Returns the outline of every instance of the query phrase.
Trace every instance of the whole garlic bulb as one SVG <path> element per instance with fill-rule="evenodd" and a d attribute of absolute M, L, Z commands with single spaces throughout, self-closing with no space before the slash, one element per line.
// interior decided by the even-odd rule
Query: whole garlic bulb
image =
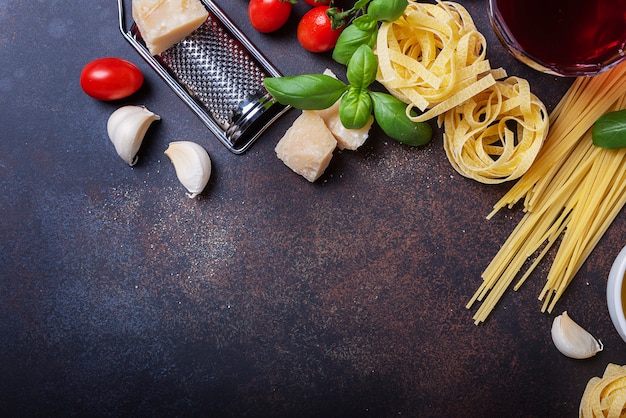
<path fill-rule="evenodd" d="M 578 359 L 583 359 L 591 357 L 603 350 L 603 345 L 600 341 L 595 339 L 591 334 L 571 319 L 566 312 L 554 318 L 551 330 L 552 339 L 557 349 L 563 354 L 571 358 Z"/>
<path fill-rule="evenodd" d="M 107 129 L 108 135 L 118 154 L 126 163 L 132 166 L 137 162 L 137 153 L 141 145 L 147 131 L 152 122 L 161 118 L 143 106 L 126 105 L 113 112 L 110 116 L 107 123 Z"/>
<path fill-rule="evenodd" d="M 181 183 L 188 191 L 187 196 L 193 198 L 200 194 L 206 186 L 210 177 L 211 171 L 211 160 L 206 150 L 201 146 L 194 142 L 188 141 L 176 141 L 170 143 L 168 147 L 164 153 L 171 161 L 175 169 L 177 177 Z"/>

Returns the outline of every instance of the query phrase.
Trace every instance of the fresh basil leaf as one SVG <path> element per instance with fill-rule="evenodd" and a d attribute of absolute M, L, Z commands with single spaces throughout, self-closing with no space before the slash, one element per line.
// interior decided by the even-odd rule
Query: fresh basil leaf
<path fill-rule="evenodd" d="M 603 115 L 595 122 L 592 128 L 592 140 L 594 145 L 608 149 L 617 149 L 626 147 L 626 109 L 610 112 Z"/>
<path fill-rule="evenodd" d="M 392 22 L 401 17 L 408 5 L 408 0 L 372 0 L 369 5 L 366 13 L 376 20 L 387 22 Z"/>
<path fill-rule="evenodd" d="M 370 92 L 370 96 L 372 100 L 375 119 L 377 123 L 386 135 L 402 143 L 413 146 L 419 146 L 427 144 L 432 138 L 432 128 L 427 122 L 414 122 L 409 119 L 406 113 L 407 104 L 394 97 L 389 94 L 377 92 Z"/>
<path fill-rule="evenodd" d="M 372 101 L 370 97 L 369 92 L 365 89 L 350 87 L 346 93 L 342 96 L 339 109 L 339 114 L 342 125 L 348 129 L 360 129 L 365 126 L 370 119 L 372 114 Z"/>
<path fill-rule="evenodd" d="M 267 90 L 279 103 L 303 110 L 318 110 L 325 109 L 333 105 L 344 93 L 349 87 L 343 82 L 333 77 L 323 74 L 310 74 L 308 75 L 287 76 L 279 77 L 269 77 L 264 79 L 264 85 Z"/>
<path fill-rule="evenodd" d="M 332 58 L 337 62 L 344 65 L 347 65 L 357 48 L 362 45 L 367 45 L 373 48 L 375 45 L 378 32 L 378 28 L 376 24 L 367 29 L 363 29 L 353 24 L 351 24 L 345 28 L 338 38 L 337 42 L 332 54 Z"/>
<path fill-rule="evenodd" d="M 347 66 L 347 78 L 351 85 L 358 88 L 366 88 L 375 81 L 378 68 L 378 60 L 371 47 L 367 45 L 362 45 L 356 49 Z"/>
<path fill-rule="evenodd" d="M 365 14 L 358 17 L 353 20 L 352 24 L 358 28 L 364 31 L 370 31 L 378 27 L 378 22 L 369 15 Z"/>

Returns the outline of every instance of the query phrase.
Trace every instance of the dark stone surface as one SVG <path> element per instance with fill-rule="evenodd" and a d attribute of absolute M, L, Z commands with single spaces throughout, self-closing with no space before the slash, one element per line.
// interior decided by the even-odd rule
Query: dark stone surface
<path fill-rule="evenodd" d="M 0 160 L 0 408 L 4 416 L 271 416 L 282 417 L 415 416 L 514 417 L 575 416 L 587 380 L 602 373 L 607 363 L 626 364 L 625 346 L 611 325 L 605 301 L 605 283 L 612 261 L 624 244 L 625 218 L 620 214 L 557 306 L 604 341 L 605 351 L 587 361 L 569 360 L 556 351 L 549 336 L 553 315 L 541 314 L 538 296 L 548 267 L 540 268 L 517 293 L 508 292 L 485 325 L 476 327 L 464 306 L 478 286 L 481 273 L 521 216 L 516 209 L 487 221 L 485 217 L 508 186 L 485 186 L 463 178 L 452 169 L 444 154 L 439 130 L 430 145 L 417 149 L 399 145 L 376 130 L 359 152 L 337 152 L 325 175 L 313 185 L 288 170 L 275 156 L 272 148 L 297 114 L 294 110 L 282 118 L 245 154 L 237 157 L 226 150 L 124 40 L 118 30 L 115 1 L 0 2 L 0 94 L 2 98 Z M 287 27 L 271 36 L 254 33 L 246 19 L 246 0 L 218 1 L 235 22 L 285 75 L 320 72 L 327 67 L 342 71 L 326 54 L 316 55 L 301 50 L 294 36 L 297 19 L 308 7 L 299 3 Z M 78 86 L 79 72 L 86 63 L 103 55 L 130 59 L 143 70 L 147 80 L 138 94 L 122 102 L 106 103 L 88 98 Z M 125 103 L 143 104 L 163 117 L 148 134 L 137 166 L 130 168 L 117 157 L 105 133 L 109 113 Z M 214 174 L 205 193 L 197 200 L 187 200 L 163 151 L 172 140 L 193 140 L 205 146 L 213 158 Z M 539 74 L 514 61 L 497 42 L 488 24 L 485 1 L 463 1 L 488 40 L 491 63 L 530 80 L 534 92 L 552 109 L 571 81 Z"/>

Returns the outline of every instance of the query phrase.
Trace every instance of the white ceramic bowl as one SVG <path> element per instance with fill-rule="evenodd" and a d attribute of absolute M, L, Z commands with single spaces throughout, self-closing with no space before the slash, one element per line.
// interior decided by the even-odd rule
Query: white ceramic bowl
<path fill-rule="evenodd" d="M 624 311 L 624 307 L 622 299 L 622 286 L 626 285 L 624 282 L 624 276 L 626 272 L 626 247 L 624 247 L 617 256 L 610 271 L 607 284 L 607 303 L 611 319 L 616 329 L 623 340 L 626 341 L 626 316 Z"/>

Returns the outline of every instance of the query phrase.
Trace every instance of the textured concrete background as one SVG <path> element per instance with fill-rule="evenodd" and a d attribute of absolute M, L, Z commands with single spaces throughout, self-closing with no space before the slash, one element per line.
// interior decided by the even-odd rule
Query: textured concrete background
<path fill-rule="evenodd" d="M 556 351 L 549 336 L 553 315 L 541 314 L 538 298 L 549 265 L 540 268 L 517 293 L 508 292 L 486 324 L 476 327 L 464 306 L 480 283 L 479 276 L 522 215 L 518 209 L 485 220 L 493 205 L 509 186 L 485 186 L 459 176 L 446 159 L 439 130 L 430 145 L 420 148 L 404 147 L 375 130 L 359 152 L 337 152 L 323 177 L 312 185 L 282 165 L 272 148 L 299 112 L 290 111 L 243 156 L 230 154 L 125 41 L 118 28 L 115 1 L 0 2 L 0 85 L 2 138 L 0 146 L 0 404 L 4 416 L 137 416 L 368 417 L 415 416 L 514 417 L 575 416 L 586 381 L 602 372 L 608 362 L 626 363 L 625 346 L 611 324 L 605 302 L 606 278 L 613 260 L 624 244 L 626 218 L 619 216 L 557 306 L 558 314 L 564 310 L 604 342 L 606 350 L 588 361 L 569 360 Z M 216 1 L 257 46 L 286 75 L 320 72 L 327 67 L 344 74 L 328 55 L 309 54 L 298 46 L 294 29 L 308 5 L 299 3 L 287 27 L 272 35 L 256 34 L 247 21 L 245 0 Z M 139 93 L 122 102 L 104 103 L 85 96 L 78 84 L 81 69 L 90 59 L 113 55 L 131 60 L 141 68 L 147 80 Z M 163 117 L 149 132 L 135 167 L 129 168 L 118 158 L 106 134 L 106 120 L 113 110 L 126 103 L 143 104 Z M 571 81 L 537 73 L 516 62 L 495 39 L 486 17 L 486 1 L 464 0 L 465 5 L 488 40 L 491 63 L 530 80 L 533 91 L 552 109 Z M 187 199 L 163 150 L 173 140 L 193 140 L 205 146 L 213 158 L 214 172 L 205 194 L 195 200 Z"/>

